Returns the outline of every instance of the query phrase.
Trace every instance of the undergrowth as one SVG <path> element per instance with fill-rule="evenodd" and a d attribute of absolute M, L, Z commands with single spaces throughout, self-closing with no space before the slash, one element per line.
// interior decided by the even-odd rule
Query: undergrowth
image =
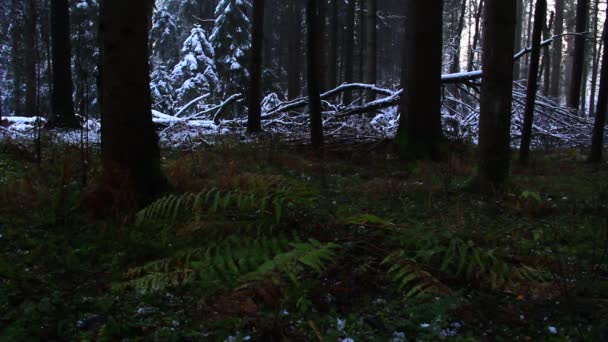
<path fill-rule="evenodd" d="M 135 213 L 102 219 L 91 216 L 83 197 L 88 192 L 85 180 L 95 179 L 95 161 L 84 171 L 79 168 L 79 151 L 55 145 L 39 166 L 18 150 L 22 147 L 0 148 L 0 340 L 238 340 L 418 340 L 457 339 L 466 340 L 601 340 L 607 336 L 608 298 L 607 169 L 595 170 L 570 159 L 572 152 L 537 157 L 532 169 L 514 169 L 513 184 L 505 193 L 486 198 L 459 190 L 475 170 L 468 154 L 450 156 L 446 162 L 409 164 L 393 159 L 389 152 L 379 149 L 330 149 L 323 160 L 307 152 L 273 146 L 218 147 L 207 152 L 171 152 L 164 157 L 164 170 L 176 190 Z"/>

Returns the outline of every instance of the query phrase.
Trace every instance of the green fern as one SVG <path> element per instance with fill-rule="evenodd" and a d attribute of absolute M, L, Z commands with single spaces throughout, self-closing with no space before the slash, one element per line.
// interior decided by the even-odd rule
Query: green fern
<path fill-rule="evenodd" d="M 391 265 L 387 273 L 390 278 L 397 283 L 400 290 L 406 290 L 405 299 L 416 298 L 420 298 L 428 294 L 436 295 L 441 294 L 445 294 L 449 292 L 449 288 L 428 272 L 423 269 L 419 263 L 412 259 L 407 257 L 402 249 L 391 254 L 383 260 L 382 264 L 387 264 Z"/>
<path fill-rule="evenodd" d="M 289 239 L 284 236 L 246 240 L 232 236 L 223 241 L 210 243 L 206 248 L 200 248 L 179 252 L 172 257 L 154 261 L 142 266 L 131 269 L 127 274 L 129 280 L 115 285 L 114 289 L 118 291 L 133 289 L 139 292 L 153 292 L 176 286 L 193 285 L 206 292 L 216 290 L 227 284 L 243 284 L 277 276 L 286 276 L 297 285 L 297 275 L 307 269 L 318 272 L 322 272 L 328 264 L 335 260 L 335 252 L 338 246 L 332 243 L 323 244 L 315 240 L 303 242 L 296 238 Z"/>
<path fill-rule="evenodd" d="M 180 196 L 174 195 L 167 196 L 158 200 L 139 212 L 136 217 L 136 226 L 155 224 L 171 225 L 181 221 L 193 220 L 198 223 L 208 220 L 215 215 L 220 215 L 223 219 L 232 214 L 239 217 L 254 217 L 258 221 L 263 217 L 272 224 L 280 224 L 285 218 L 288 207 L 294 208 L 311 203 L 313 199 L 310 193 L 299 191 L 294 191 L 290 188 L 280 188 L 272 191 L 268 189 L 258 192 L 247 192 L 239 191 L 225 192 L 215 189 L 206 190 L 196 194 L 187 193 Z"/>
<path fill-rule="evenodd" d="M 514 264 L 509 262 L 505 258 L 500 256 L 497 249 L 488 249 L 477 246 L 472 240 L 467 240 L 448 232 L 440 232 L 419 227 L 399 231 L 399 240 L 401 247 L 386 258 L 382 263 L 391 265 L 388 271 L 388 276 L 396 282 L 401 289 L 407 290 L 405 298 L 418 297 L 428 293 L 445 293 L 447 289 L 438 279 L 442 274 L 451 277 L 457 276 L 468 280 L 487 281 L 492 289 L 500 289 L 511 283 L 526 281 L 539 282 L 545 281 L 551 277 L 545 272 L 529 265 Z"/>

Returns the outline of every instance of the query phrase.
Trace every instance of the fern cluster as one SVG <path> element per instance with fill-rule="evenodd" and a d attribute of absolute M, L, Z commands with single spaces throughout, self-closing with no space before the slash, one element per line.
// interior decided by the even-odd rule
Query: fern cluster
<path fill-rule="evenodd" d="M 388 276 L 399 285 L 401 289 L 407 290 L 405 297 L 409 298 L 422 296 L 426 294 L 440 294 L 449 292 L 449 288 L 438 279 L 443 276 L 449 278 L 462 278 L 469 281 L 486 282 L 492 289 L 500 289 L 511 283 L 518 282 L 542 282 L 549 278 L 548 274 L 536 268 L 526 265 L 512 263 L 498 253 L 498 249 L 488 249 L 476 246 L 474 242 L 448 232 L 438 232 L 434 230 L 420 228 L 406 229 L 399 232 L 399 248 L 384 259 L 383 264 L 389 265 Z"/>
<path fill-rule="evenodd" d="M 208 294 L 229 284 L 240 285 L 265 280 L 277 280 L 284 278 L 297 285 L 299 274 L 307 270 L 322 272 L 328 264 L 335 260 L 338 245 L 331 243 L 322 243 L 312 239 L 302 241 L 295 230 L 284 226 L 297 210 L 311 205 L 313 198 L 308 193 L 287 188 L 273 190 L 224 192 L 216 189 L 207 190 L 197 194 L 172 195 L 158 200 L 137 214 L 136 226 L 141 229 L 161 225 L 164 232 L 188 228 L 189 236 L 174 236 L 174 245 L 188 247 L 169 252 L 167 256 L 130 269 L 125 276 L 125 280 L 114 285 L 114 290 L 121 291 L 132 289 L 141 292 L 160 291 L 169 287 L 184 286 L 193 286 Z M 239 230 L 235 233 L 235 226 L 257 227 L 257 230 Z M 205 239 L 193 240 L 193 231 L 200 231 Z"/>

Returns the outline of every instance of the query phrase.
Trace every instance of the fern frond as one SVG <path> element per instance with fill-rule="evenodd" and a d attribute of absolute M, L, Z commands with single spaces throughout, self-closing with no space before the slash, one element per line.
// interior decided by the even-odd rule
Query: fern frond
<path fill-rule="evenodd" d="M 418 298 L 428 294 L 436 295 L 441 294 L 445 294 L 449 292 L 449 288 L 442 283 L 428 272 L 421 267 L 421 265 L 414 260 L 406 256 L 406 252 L 402 250 L 398 250 L 385 258 L 381 263 L 391 265 L 386 274 L 397 283 L 400 290 L 407 291 L 404 296 L 405 299 Z"/>

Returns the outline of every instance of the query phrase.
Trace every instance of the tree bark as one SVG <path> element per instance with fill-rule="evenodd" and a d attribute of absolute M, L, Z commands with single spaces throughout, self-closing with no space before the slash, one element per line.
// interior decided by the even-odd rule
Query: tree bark
<path fill-rule="evenodd" d="M 16 116 L 24 116 L 23 97 L 22 85 L 24 80 L 23 50 L 21 44 L 24 32 L 23 14 L 19 10 L 20 1 L 16 0 L 11 0 L 10 15 L 14 21 L 10 28 L 11 42 L 11 69 L 13 76 L 13 87 L 10 95 L 13 114 Z"/>
<path fill-rule="evenodd" d="M 33 0 L 28 0 L 24 5 L 25 9 L 24 18 L 25 25 L 24 36 L 24 46 L 25 50 L 24 57 L 24 66 L 26 77 L 25 106 L 25 112 L 27 116 L 37 116 L 37 62 L 36 58 L 37 54 L 36 43 L 37 28 L 36 27 L 37 15 L 36 2 Z"/>
<path fill-rule="evenodd" d="M 551 55 L 549 47 L 545 47 L 543 50 L 543 54 L 540 74 L 543 81 L 543 93 L 548 96 L 551 80 Z M 554 12 L 551 12 L 549 22 L 544 25 L 543 32 L 543 39 L 551 39 L 551 28 L 553 24 L 554 16 Z"/>
<path fill-rule="evenodd" d="M 536 4 L 532 37 L 532 50 L 530 60 L 527 94 L 524 115 L 524 119 L 521 144 L 519 154 L 519 160 L 522 165 L 527 165 L 529 161 L 529 157 L 532 131 L 533 120 L 538 87 L 540 57 L 541 49 L 541 42 L 547 8 L 546 0 L 537 0 Z"/>
<path fill-rule="evenodd" d="M 604 25 L 603 34 L 603 42 L 604 48 L 602 60 L 602 67 L 600 75 L 600 89 L 599 89 L 597 105 L 595 116 L 595 122 L 593 131 L 591 151 L 589 158 L 589 161 L 593 163 L 600 163 L 602 160 L 602 156 L 604 141 L 604 133 L 606 121 L 606 116 L 608 113 L 608 20 L 606 20 Z"/>
<path fill-rule="evenodd" d="M 149 65 L 148 38 L 150 23 L 149 8 L 153 5 L 151 0 L 103 0 L 100 6 L 101 70 L 102 159 L 105 175 L 117 175 L 126 179 L 125 188 L 119 190 L 127 192 L 132 191 L 135 196 L 137 205 L 142 206 L 148 203 L 165 190 L 166 183 L 160 168 L 160 152 L 157 135 L 152 122 Z"/>
<path fill-rule="evenodd" d="M 481 32 L 480 27 L 481 23 L 484 4 L 484 0 L 479 0 L 479 4 L 477 9 L 477 13 L 475 15 L 475 32 L 473 38 L 472 46 L 470 48 L 469 54 L 469 58 L 468 71 L 474 70 L 475 66 L 475 56 L 478 45 L 480 38 Z"/>
<path fill-rule="evenodd" d="M 250 71 L 250 83 L 248 100 L 249 100 L 247 131 L 250 133 L 256 133 L 261 131 L 261 112 L 262 90 L 262 70 L 263 66 L 264 34 L 265 5 L 264 0 L 253 0 L 253 7 L 252 40 L 251 52 Z"/>
<path fill-rule="evenodd" d="M 289 9 L 291 20 L 289 27 L 288 59 L 288 98 L 291 100 L 300 96 L 301 92 L 301 52 L 300 48 L 301 38 L 301 8 L 299 5 L 299 1 L 289 1 Z"/>
<path fill-rule="evenodd" d="M 572 69 L 571 80 L 568 99 L 568 106 L 579 111 L 581 100 L 581 93 L 583 82 L 583 76 L 585 60 L 585 36 L 579 35 L 575 37 L 574 57 Z M 578 0 L 577 4 L 576 23 L 576 33 L 587 32 L 587 25 L 589 10 L 589 0 Z"/>
<path fill-rule="evenodd" d="M 452 59 L 450 70 L 451 73 L 456 73 L 460 72 L 460 62 L 462 34 L 464 29 L 465 21 L 466 10 L 468 2 L 468 0 L 462 0 L 459 19 L 457 28 L 455 34 L 455 39 L 454 46 L 455 50 Z"/>
<path fill-rule="evenodd" d="M 329 89 L 329 80 L 328 76 L 329 72 L 329 65 L 328 54 L 329 44 L 328 25 L 329 7 L 328 0 L 318 0 L 317 6 L 318 6 L 317 10 L 319 27 L 318 26 L 319 34 L 319 41 L 318 45 L 319 53 L 319 66 L 320 70 L 319 74 L 320 80 L 320 91 L 322 92 Z"/>
<path fill-rule="evenodd" d="M 354 63 L 353 57 L 354 53 L 354 37 L 355 5 L 355 0 L 348 0 L 348 4 L 346 16 L 345 32 L 344 55 L 343 53 L 344 58 L 343 62 L 344 68 L 344 83 L 353 83 L 354 69 L 353 67 Z M 343 103 L 348 106 L 352 101 L 352 91 L 344 92 Z"/>
<path fill-rule="evenodd" d="M 376 84 L 377 80 L 377 4 L 376 0 L 368 0 L 367 4 L 366 41 L 367 45 L 366 52 L 365 83 L 372 84 Z M 370 92 L 367 99 L 368 102 L 374 101 L 376 97 L 375 94 Z"/>
<path fill-rule="evenodd" d="M 328 16 L 328 39 L 329 45 L 327 48 L 328 81 L 328 89 L 332 89 L 336 87 L 338 83 L 338 36 L 339 22 L 338 18 L 339 12 L 339 0 L 330 0 L 330 8 L 331 12 Z"/>
<path fill-rule="evenodd" d="M 68 127 L 79 127 L 74 112 L 74 104 L 72 96 L 73 90 L 73 83 L 71 69 L 71 54 L 70 33 L 69 10 L 68 0 L 51 0 L 51 20 L 53 83 L 51 101 L 51 116 L 49 122 L 49 126 Z"/>
<path fill-rule="evenodd" d="M 553 51 L 551 73 L 551 83 L 549 92 L 549 96 L 559 100 L 560 94 L 560 89 L 562 73 L 562 56 L 563 44 L 562 39 L 558 39 L 554 42 Z M 564 20 L 564 0 L 555 0 L 555 4 L 554 35 L 558 36 L 563 34 Z"/>
<path fill-rule="evenodd" d="M 590 115 L 594 114 L 593 113 L 593 109 L 595 105 L 596 92 L 597 84 L 597 78 L 599 67 L 599 59 L 600 59 L 597 40 L 594 38 L 593 43 L 592 60 L 591 85 L 591 93 L 589 99 L 589 107 Z M 593 32 L 593 36 L 597 37 L 598 33 L 599 17 L 599 0 L 595 0 L 594 9 Z"/>
<path fill-rule="evenodd" d="M 323 134 L 322 111 L 320 95 L 320 87 L 319 66 L 320 60 L 319 41 L 320 37 L 319 27 L 318 0 L 308 0 L 307 7 L 307 22 L 308 68 L 308 88 L 311 134 L 311 144 L 316 149 L 322 148 L 323 144 Z"/>
<path fill-rule="evenodd" d="M 402 97 L 400 122 L 396 138 L 397 149 L 402 157 L 425 158 L 423 157 L 439 158 L 442 134 L 441 121 L 441 81 L 442 59 L 442 18 L 443 12 L 441 0 L 407 0 L 405 4 L 407 10 L 404 67 L 402 86 L 405 92 Z"/>
<path fill-rule="evenodd" d="M 523 19 L 524 5 L 523 0 L 516 0 L 516 20 L 515 33 L 514 44 L 515 42 L 514 50 L 517 52 L 522 49 L 523 23 Z M 521 75 L 521 61 L 516 61 L 514 65 L 514 79 L 518 80 Z"/>
<path fill-rule="evenodd" d="M 505 182 L 508 178 L 510 165 L 510 137 L 514 56 L 513 56 L 516 20 L 516 5 L 514 1 L 494 0 L 488 0 L 484 23 L 483 56 L 482 61 L 483 67 L 483 75 L 480 104 L 479 157 L 479 163 L 477 180 L 479 188 L 482 192 L 488 192 L 494 190 Z"/>

